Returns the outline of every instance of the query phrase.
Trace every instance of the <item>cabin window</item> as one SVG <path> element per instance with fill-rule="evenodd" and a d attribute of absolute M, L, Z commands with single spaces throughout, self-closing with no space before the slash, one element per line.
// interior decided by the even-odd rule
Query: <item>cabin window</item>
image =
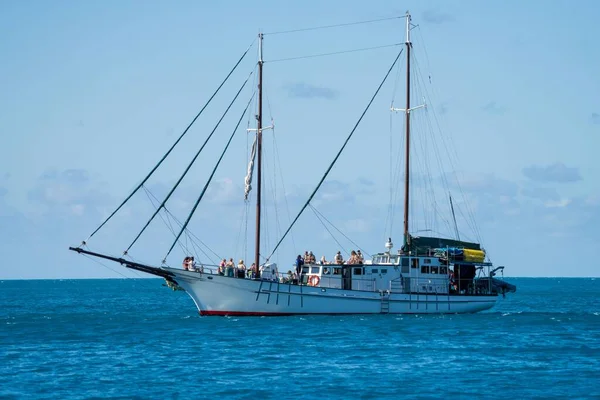
<path fill-rule="evenodd" d="M 438 274 L 438 267 L 436 266 L 431 266 L 430 269 L 431 273 L 434 274 Z"/>
<path fill-rule="evenodd" d="M 431 259 L 426 258 L 422 261 L 424 261 L 424 264 L 431 264 Z"/>
<path fill-rule="evenodd" d="M 311 273 L 314 274 L 318 274 L 319 272 L 319 268 L 321 267 L 311 267 Z"/>
<path fill-rule="evenodd" d="M 362 275 L 362 268 L 354 268 L 354 275 Z"/>
<path fill-rule="evenodd" d="M 329 275 L 331 273 L 331 269 L 328 267 L 324 267 L 323 270 L 322 274 L 325 275 Z"/>
<path fill-rule="evenodd" d="M 340 268 L 335 267 L 337 268 L 333 268 L 333 274 L 336 275 L 341 275 L 342 271 L 342 269 Z"/>
<path fill-rule="evenodd" d="M 390 258 L 390 262 L 394 264 L 398 263 L 397 262 L 397 257 L 395 256 L 391 256 Z"/>
<path fill-rule="evenodd" d="M 422 266 L 421 267 L 421 273 L 426 274 L 430 273 L 429 272 L 429 266 L 424 265 Z"/>
<path fill-rule="evenodd" d="M 439 271 L 440 269 L 440 274 L 446 274 L 448 273 L 447 268 L 446 266 L 440 266 Z"/>
<path fill-rule="evenodd" d="M 378 273 L 378 269 L 374 268 L 373 270 L 372 268 L 372 273 L 377 274 Z"/>
<path fill-rule="evenodd" d="M 401 263 L 403 267 L 408 267 L 409 265 L 409 259 L 407 258 L 401 258 Z"/>
<path fill-rule="evenodd" d="M 382 274 L 386 274 L 387 273 L 387 269 L 382 269 L 381 272 Z"/>
<path fill-rule="evenodd" d="M 309 271 L 309 267 L 303 267 L 302 269 L 302 273 L 305 274 L 307 274 Z"/>
<path fill-rule="evenodd" d="M 415 259 L 411 259 L 411 267 L 414 268 L 418 268 L 419 265 L 418 260 L 417 258 L 413 258 Z"/>

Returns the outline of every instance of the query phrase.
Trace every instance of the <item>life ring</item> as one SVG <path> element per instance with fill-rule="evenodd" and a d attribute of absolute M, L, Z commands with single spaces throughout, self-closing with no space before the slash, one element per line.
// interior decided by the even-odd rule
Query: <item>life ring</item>
<path fill-rule="evenodd" d="M 309 286 L 317 286 L 319 284 L 320 280 L 321 279 L 317 276 L 311 276 L 308 281 Z"/>

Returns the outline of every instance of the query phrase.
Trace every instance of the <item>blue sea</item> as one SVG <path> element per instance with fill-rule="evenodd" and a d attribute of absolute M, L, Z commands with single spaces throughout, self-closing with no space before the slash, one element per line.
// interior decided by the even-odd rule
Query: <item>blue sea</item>
<path fill-rule="evenodd" d="M 0 399 L 41 398 L 58 399 L 83 398 L 170 399 L 187 398 L 282 399 L 515 398 L 600 398 L 600 279 L 538 278 L 506 279 L 518 287 L 516 293 L 508 295 L 491 311 L 468 315 L 425 316 L 387 315 L 364 316 L 264 317 L 199 317 L 191 299 L 183 292 L 169 290 L 159 279 L 0 281 Z"/>

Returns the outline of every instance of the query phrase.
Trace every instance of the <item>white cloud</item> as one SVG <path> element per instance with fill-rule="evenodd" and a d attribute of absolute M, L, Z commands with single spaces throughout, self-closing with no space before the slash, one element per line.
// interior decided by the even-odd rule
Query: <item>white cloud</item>
<path fill-rule="evenodd" d="M 565 183 L 578 181 L 583 179 L 582 178 L 577 167 L 568 167 L 564 164 L 560 162 L 556 162 L 556 163 L 544 166 L 540 165 L 533 165 L 522 169 L 523 174 L 528 178 L 535 181 L 544 182 L 550 182 Z"/>
<path fill-rule="evenodd" d="M 545 206 L 549 208 L 560 208 L 567 207 L 570 203 L 571 205 L 571 200 L 569 199 L 560 199 L 562 200 L 554 201 L 549 201 L 545 203 Z"/>

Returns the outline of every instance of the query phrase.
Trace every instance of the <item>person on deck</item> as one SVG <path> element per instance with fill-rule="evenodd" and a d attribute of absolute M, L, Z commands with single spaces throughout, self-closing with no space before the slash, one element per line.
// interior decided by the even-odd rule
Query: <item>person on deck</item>
<path fill-rule="evenodd" d="M 344 262 L 343 258 L 341 254 L 341 251 L 338 251 L 334 259 L 336 264 L 343 264 Z"/>
<path fill-rule="evenodd" d="M 360 250 L 357 251 L 358 264 L 363 264 L 364 262 L 364 258 Z"/>
<path fill-rule="evenodd" d="M 305 251 L 303 259 L 303 261 L 305 264 L 309 264 L 310 262 L 310 256 L 308 252 L 309 251 Z"/>
<path fill-rule="evenodd" d="M 320 264 L 323 265 L 325 265 L 329 263 L 326 260 L 325 256 L 323 255 L 320 260 Z"/>
<path fill-rule="evenodd" d="M 310 252 L 309 250 L 309 263 L 312 264 L 316 264 L 316 258 L 311 250 Z"/>
<path fill-rule="evenodd" d="M 234 275 L 234 265 L 233 260 L 234 259 L 230 258 L 225 267 L 225 275 L 229 277 L 233 277 Z"/>
<path fill-rule="evenodd" d="M 246 267 L 243 261 L 243 260 L 240 259 L 238 264 L 237 267 L 237 277 L 240 278 L 245 278 L 246 274 Z"/>
<path fill-rule="evenodd" d="M 218 270 L 218 274 L 221 275 L 225 275 L 225 273 L 226 259 L 222 259 L 222 260 L 219 265 Z"/>
<path fill-rule="evenodd" d="M 298 284 L 302 283 L 301 282 L 302 268 L 304 264 L 304 260 L 303 259 L 299 254 L 295 262 L 296 272 L 298 276 Z"/>
<path fill-rule="evenodd" d="M 358 264 L 358 262 L 357 253 L 353 250 L 352 249 L 350 256 L 350 257 L 347 262 L 347 264 Z"/>
<path fill-rule="evenodd" d="M 194 258 L 192 255 L 188 260 L 188 270 L 191 271 L 196 271 L 196 267 Z"/>

